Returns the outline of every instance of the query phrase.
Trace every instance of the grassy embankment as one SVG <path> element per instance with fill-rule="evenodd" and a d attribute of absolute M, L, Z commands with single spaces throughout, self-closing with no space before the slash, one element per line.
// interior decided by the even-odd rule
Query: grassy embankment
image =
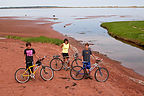
<path fill-rule="evenodd" d="M 53 38 L 49 38 L 44 36 L 36 37 L 26 37 L 12 36 L 4 36 L 9 39 L 13 39 L 20 40 L 26 42 L 38 42 L 45 43 L 49 43 L 53 44 L 58 45 L 62 44 L 64 42 L 62 40 Z"/>
<path fill-rule="evenodd" d="M 107 29 L 109 34 L 113 37 L 117 39 L 123 40 L 137 45 L 144 47 L 144 21 L 122 21 L 118 22 L 112 22 L 102 23 L 101 26 Z"/>

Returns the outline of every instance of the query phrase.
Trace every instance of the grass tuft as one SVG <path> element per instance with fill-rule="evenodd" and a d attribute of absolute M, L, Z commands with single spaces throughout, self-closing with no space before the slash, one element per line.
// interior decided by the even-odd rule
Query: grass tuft
<path fill-rule="evenodd" d="M 63 41 L 59 39 L 53 38 L 49 38 L 44 36 L 36 37 L 26 37 L 12 36 L 10 35 L 5 37 L 9 39 L 13 39 L 20 40 L 26 42 L 38 42 L 45 43 L 49 43 L 57 45 L 59 45 L 63 43 Z"/>
<path fill-rule="evenodd" d="M 102 23 L 101 26 L 107 29 L 109 34 L 114 37 L 120 38 L 121 39 L 132 42 L 138 45 L 142 45 L 143 47 L 144 43 L 144 21 L 121 21 L 119 22 L 112 22 Z"/>

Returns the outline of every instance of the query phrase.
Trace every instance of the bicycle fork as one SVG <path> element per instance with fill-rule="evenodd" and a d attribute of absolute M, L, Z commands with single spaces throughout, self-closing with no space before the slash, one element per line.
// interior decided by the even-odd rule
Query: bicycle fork
<path fill-rule="evenodd" d="M 45 66 L 42 66 L 42 69 L 44 69 L 44 73 L 47 74 L 49 73 L 47 71 L 46 73 Z"/>
<path fill-rule="evenodd" d="M 101 68 L 99 67 L 98 69 L 100 73 L 101 76 L 103 76 L 102 71 L 101 73 Z"/>

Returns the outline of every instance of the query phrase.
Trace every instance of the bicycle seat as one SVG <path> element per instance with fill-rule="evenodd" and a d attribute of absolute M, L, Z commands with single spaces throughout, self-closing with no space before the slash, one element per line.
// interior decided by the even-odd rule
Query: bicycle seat
<path fill-rule="evenodd" d="M 40 66 L 42 64 L 39 59 L 36 63 L 36 65 Z"/>
<path fill-rule="evenodd" d="M 53 58 L 57 58 L 61 56 L 60 55 L 57 55 L 53 56 Z"/>

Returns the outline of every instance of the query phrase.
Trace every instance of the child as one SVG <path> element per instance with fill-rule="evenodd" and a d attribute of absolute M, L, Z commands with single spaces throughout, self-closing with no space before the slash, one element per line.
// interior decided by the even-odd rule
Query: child
<path fill-rule="evenodd" d="M 64 39 L 64 43 L 61 45 L 62 51 L 62 57 L 63 55 L 64 62 L 68 62 L 68 69 L 70 69 L 70 65 L 68 61 L 69 57 L 69 53 L 70 45 L 68 39 Z"/>
<path fill-rule="evenodd" d="M 33 55 L 34 55 L 38 58 L 37 54 L 36 56 L 35 53 L 35 51 L 32 47 L 31 49 L 31 44 L 32 43 L 28 42 L 26 44 L 26 49 L 24 51 L 25 60 L 24 61 L 26 64 L 26 69 L 30 66 L 34 65 L 33 64 Z M 31 70 L 33 74 L 33 66 L 31 69 Z M 29 71 L 30 73 L 30 70 Z"/>
<path fill-rule="evenodd" d="M 89 44 L 87 43 L 85 44 L 85 48 L 82 52 L 82 55 L 83 67 L 86 66 L 86 73 L 88 68 L 89 75 L 88 73 L 88 76 L 85 78 L 89 78 L 92 79 L 91 75 L 90 77 L 90 73 L 89 69 L 91 68 L 90 58 L 91 54 L 94 58 L 94 56 L 89 48 Z"/>

